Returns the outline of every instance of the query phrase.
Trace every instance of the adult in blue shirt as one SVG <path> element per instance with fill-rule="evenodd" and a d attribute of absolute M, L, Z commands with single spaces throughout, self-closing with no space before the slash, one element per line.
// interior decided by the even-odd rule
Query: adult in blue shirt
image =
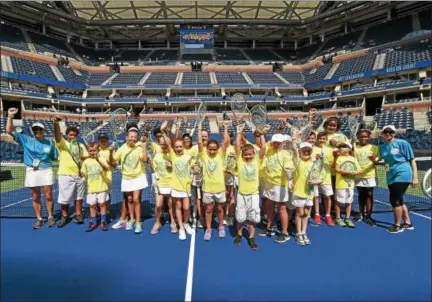
<path fill-rule="evenodd" d="M 417 167 L 413 151 L 411 145 L 405 140 L 395 138 L 396 130 L 394 126 L 388 125 L 383 128 L 382 135 L 384 143 L 379 146 L 379 150 L 386 167 L 386 175 L 387 183 L 390 194 L 390 202 L 393 208 L 394 218 L 394 224 L 386 230 L 391 233 L 399 233 L 405 230 L 413 230 L 414 228 L 410 220 L 408 209 L 404 203 L 403 197 L 410 184 L 414 187 L 418 185 Z M 404 223 L 401 224 L 403 218 Z"/>
<path fill-rule="evenodd" d="M 15 107 L 8 110 L 8 118 L 6 128 L 7 133 L 13 136 L 16 142 L 22 146 L 24 151 L 24 163 L 26 166 L 25 187 L 30 188 L 34 212 L 37 219 L 33 225 L 33 229 L 38 229 L 42 227 L 44 223 L 41 212 L 42 208 L 41 203 L 41 192 L 40 188 L 43 187 L 43 193 L 45 197 L 48 216 L 48 226 L 52 228 L 55 224 L 55 220 L 53 214 L 53 201 L 52 188 L 54 183 L 53 162 L 57 156 L 57 152 L 54 145 L 49 140 L 45 139 L 44 127 L 42 123 L 34 123 L 32 126 L 33 137 L 19 133 L 15 133 L 13 127 L 13 118 L 18 111 Z"/>

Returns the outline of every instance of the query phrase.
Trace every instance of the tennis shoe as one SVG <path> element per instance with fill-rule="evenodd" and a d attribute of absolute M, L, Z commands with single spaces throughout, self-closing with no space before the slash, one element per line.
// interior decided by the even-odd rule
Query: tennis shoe
<path fill-rule="evenodd" d="M 127 220 L 124 220 L 120 218 L 117 222 L 112 225 L 112 229 L 117 229 L 125 227 L 127 223 Z"/>
<path fill-rule="evenodd" d="M 90 222 L 90 223 L 86 229 L 85 231 L 87 232 L 91 232 L 97 228 L 98 226 L 98 224 L 93 222 Z"/>
<path fill-rule="evenodd" d="M 108 225 L 107 222 L 103 222 L 102 224 L 101 222 L 101 227 L 102 231 L 108 231 L 109 227 L 108 229 Z"/>
<path fill-rule="evenodd" d="M 355 228 L 355 224 L 349 219 L 345 219 L 344 222 L 346 225 L 347 226 L 350 228 Z"/>
<path fill-rule="evenodd" d="M 258 247 L 255 241 L 255 238 L 248 238 L 248 244 L 251 249 L 255 251 L 256 249 L 257 251 Z"/>
<path fill-rule="evenodd" d="M 366 217 L 364 220 L 364 222 L 370 226 L 375 227 L 377 225 L 375 220 L 370 217 Z"/>
<path fill-rule="evenodd" d="M 326 217 L 325 219 L 328 226 L 333 226 L 331 227 L 335 226 L 335 222 L 333 220 L 331 216 L 326 216 Z"/>
<path fill-rule="evenodd" d="M 73 222 L 77 224 L 82 224 L 84 223 L 84 219 L 82 214 L 76 214 L 74 218 L 73 217 Z"/>
<path fill-rule="evenodd" d="M 174 222 L 175 223 L 171 223 L 170 228 L 171 226 L 171 233 L 173 233 L 173 234 L 178 232 L 177 224 Z"/>
<path fill-rule="evenodd" d="M 400 226 L 394 225 L 390 226 L 387 230 L 387 232 L 394 234 L 403 232 L 404 230 L 404 228 Z"/>
<path fill-rule="evenodd" d="M 414 230 L 414 228 L 413 224 L 411 224 L 403 223 L 402 228 L 408 230 Z"/>
<path fill-rule="evenodd" d="M 222 228 L 219 228 L 218 233 L 218 237 L 221 238 L 225 238 L 226 236 L 226 232 L 224 227 L 220 227 Z"/>
<path fill-rule="evenodd" d="M 33 225 L 33 228 L 34 230 L 39 229 L 43 226 L 44 222 L 43 219 L 37 219 Z"/>
<path fill-rule="evenodd" d="M 303 236 L 303 240 L 306 245 L 310 245 L 311 243 L 311 242 L 307 235 L 305 234 L 301 235 Z"/>
<path fill-rule="evenodd" d="M 57 226 L 58 228 L 62 228 L 68 224 L 69 222 L 69 217 L 65 217 L 63 216 L 60 220 L 59 224 Z"/>
<path fill-rule="evenodd" d="M 187 234 L 192 235 L 194 231 L 191 226 L 187 223 L 185 223 L 184 226 L 184 228 Z"/>
<path fill-rule="evenodd" d="M 142 232 L 142 228 L 141 223 L 137 223 L 135 226 L 135 228 L 134 233 L 137 234 L 141 234 Z"/>
<path fill-rule="evenodd" d="M 185 229 L 181 228 L 179 231 L 179 239 L 182 240 L 186 240 L 186 234 Z"/>
<path fill-rule="evenodd" d="M 126 223 L 126 228 L 124 228 L 128 231 L 132 230 L 134 228 L 135 224 L 135 220 L 131 220 Z"/>
<path fill-rule="evenodd" d="M 318 226 L 321 225 L 322 221 L 321 223 L 321 219 L 320 215 L 315 215 L 314 220 L 314 221 Z"/>
<path fill-rule="evenodd" d="M 289 240 L 290 240 L 290 238 L 289 234 L 285 234 L 281 233 L 276 239 L 275 242 L 278 243 L 284 243 Z"/>
<path fill-rule="evenodd" d="M 343 219 L 339 218 L 336 219 L 336 224 L 341 227 L 345 227 L 347 226 Z"/>
<path fill-rule="evenodd" d="M 158 234 L 160 229 L 161 229 L 161 225 L 156 223 L 155 223 L 152 228 L 151 230 L 151 234 L 154 235 Z"/>
<path fill-rule="evenodd" d="M 48 227 L 52 227 L 55 226 L 56 222 L 54 217 L 49 217 L 48 220 Z"/>
<path fill-rule="evenodd" d="M 241 242 L 242 238 L 242 236 L 240 235 L 236 235 L 235 239 L 234 240 L 234 246 L 239 246 Z"/>
<path fill-rule="evenodd" d="M 354 221 L 357 222 L 362 221 L 363 220 L 363 216 L 362 215 L 358 215 L 354 217 Z M 367 218 L 366 216 L 365 221 L 366 223 Z"/>
<path fill-rule="evenodd" d="M 297 234 L 295 237 L 297 243 L 300 245 L 304 246 L 305 244 L 305 242 L 302 234 Z"/>
<path fill-rule="evenodd" d="M 211 239 L 211 230 L 206 230 L 204 236 L 204 241 L 210 241 Z"/>

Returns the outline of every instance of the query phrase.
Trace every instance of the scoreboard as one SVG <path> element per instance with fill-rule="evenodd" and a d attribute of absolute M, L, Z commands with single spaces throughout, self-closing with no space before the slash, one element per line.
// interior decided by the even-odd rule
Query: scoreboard
<path fill-rule="evenodd" d="M 209 50 L 213 51 L 214 45 L 214 30 L 212 26 L 208 25 L 180 25 L 180 48 L 186 52 L 191 52 L 191 50 Z"/>

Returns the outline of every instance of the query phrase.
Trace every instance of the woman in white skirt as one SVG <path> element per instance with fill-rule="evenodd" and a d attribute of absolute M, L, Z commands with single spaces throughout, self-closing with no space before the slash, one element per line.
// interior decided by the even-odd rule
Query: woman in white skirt
<path fill-rule="evenodd" d="M 138 128 L 134 125 L 130 125 L 127 131 L 126 143 L 124 144 L 116 151 L 114 155 L 110 154 L 110 160 L 113 165 L 116 163 L 121 163 L 121 172 L 122 176 L 121 189 L 122 192 L 126 193 L 130 218 L 126 225 L 126 230 L 132 230 L 135 226 L 135 233 L 138 234 L 142 233 L 141 218 L 141 191 L 148 187 L 148 183 L 144 164 L 147 160 L 147 155 L 145 149 L 139 141 Z"/>
<path fill-rule="evenodd" d="M 26 167 L 25 187 L 30 188 L 32 199 L 33 208 L 37 219 L 33 225 L 33 229 L 38 229 L 42 227 L 44 223 L 42 216 L 41 196 L 41 192 L 40 188 L 43 187 L 43 193 L 45 197 L 48 216 L 48 226 L 52 228 L 55 224 L 55 220 L 53 214 L 53 206 L 52 187 L 54 183 L 53 162 L 57 156 L 56 148 L 49 140 L 45 139 L 44 127 L 42 123 L 34 123 L 32 126 L 33 137 L 14 132 L 13 125 L 13 118 L 18 111 L 15 107 L 8 110 L 8 117 L 6 129 L 7 133 L 13 136 L 16 142 L 22 146 L 24 150 L 24 163 Z"/>

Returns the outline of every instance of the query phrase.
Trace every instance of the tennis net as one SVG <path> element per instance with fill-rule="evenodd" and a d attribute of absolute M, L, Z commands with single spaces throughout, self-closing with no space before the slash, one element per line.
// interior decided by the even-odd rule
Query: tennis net
<path fill-rule="evenodd" d="M 0 167 L 0 200 L 1 212 L 0 217 L 10 217 L 31 218 L 35 218 L 32 206 L 32 201 L 29 189 L 24 187 L 26 166 L 22 164 L 10 164 L 2 163 Z M 378 184 L 374 191 L 374 212 L 391 212 L 392 210 L 389 200 L 389 192 L 387 188 L 385 173 L 385 168 L 382 166 L 377 166 L 377 173 Z M 404 201 L 410 210 L 419 211 L 432 211 L 432 201 L 423 192 L 420 185 L 416 187 L 408 189 L 404 197 Z M 119 171 L 115 170 L 113 174 L 113 199 L 111 209 L 112 214 L 118 217 L 121 207 L 121 202 L 123 198 L 120 188 L 121 176 Z M 142 215 L 144 218 L 153 216 L 155 201 L 154 196 L 150 186 L 142 191 Z M 430 158 L 425 161 L 418 160 L 419 172 L 419 180 L 421 181 L 426 171 L 432 167 Z M 58 196 L 58 184 L 56 180 L 53 188 L 54 208 L 55 215 L 59 215 L 60 211 L 60 207 L 57 202 Z M 358 197 L 355 190 L 355 196 L 353 206 L 354 211 L 358 211 Z M 57 174 L 58 167 L 54 166 L 55 179 L 57 180 Z M 88 207 L 84 202 L 85 212 L 85 216 L 88 212 Z M 151 179 L 150 174 L 146 175 L 151 186 Z M 43 214 L 46 218 L 46 209 L 43 209 Z M 42 203 L 46 202 L 42 194 Z"/>

